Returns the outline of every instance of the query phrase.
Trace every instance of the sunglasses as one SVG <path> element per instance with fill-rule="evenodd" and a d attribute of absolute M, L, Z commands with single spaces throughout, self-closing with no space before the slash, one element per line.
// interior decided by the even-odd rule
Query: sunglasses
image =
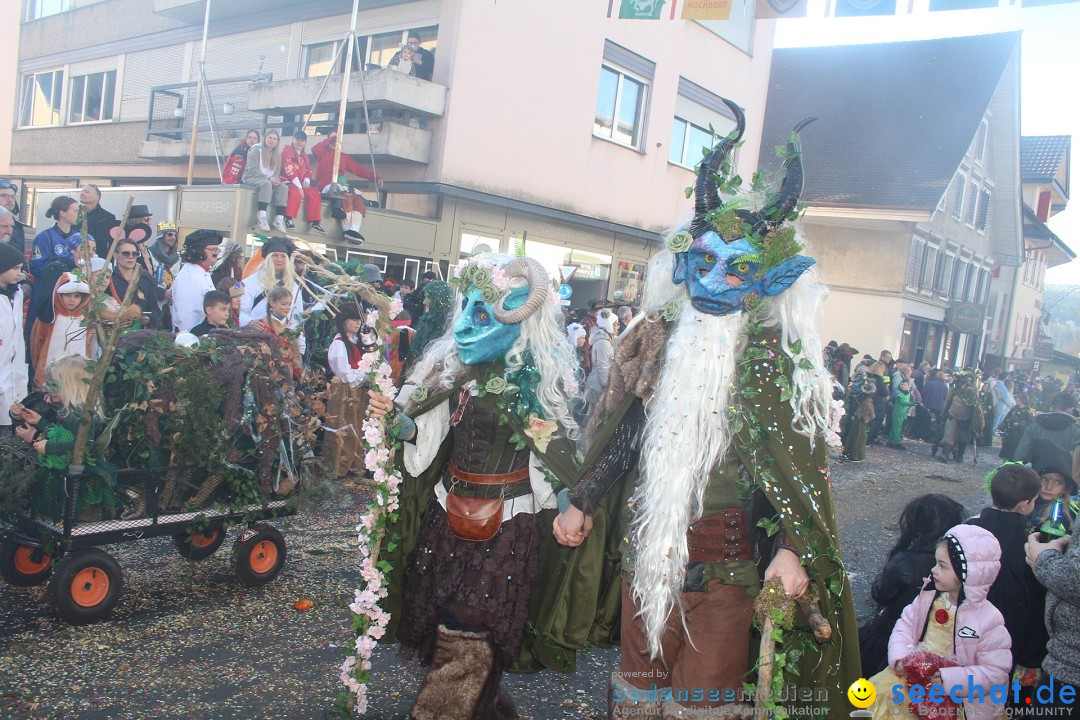
<path fill-rule="evenodd" d="M 18 191 L 18 186 L 8 181 L 0 181 L 0 189 Z"/>
<path fill-rule="evenodd" d="M 139 253 L 136 251 L 118 251 L 116 254 L 122 257 L 137 257 Z"/>

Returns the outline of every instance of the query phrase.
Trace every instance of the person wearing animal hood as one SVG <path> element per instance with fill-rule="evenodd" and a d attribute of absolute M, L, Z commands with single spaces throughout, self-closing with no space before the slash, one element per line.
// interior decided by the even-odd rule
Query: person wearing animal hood
<path fill-rule="evenodd" d="M 559 543 L 578 548 L 554 586 L 571 597 L 564 616 L 538 617 L 536 631 L 563 648 L 582 645 L 592 625 L 611 624 L 611 588 L 591 589 L 585 579 L 598 575 L 619 578 L 610 558 L 613 538 L 626 538 L 614 557 L 622 560 L 621 667 L 612 677 L 611 716 L 715 717 L 748 716 L 753 699 L 740 696 L 759 646 L 752 627 L 755 597 L 765 580 L 779 579 L 788 596 L 815 595 L 832 630 L 831 639 L 819 645 L 799 617 L 776 651 L 788 653 L 788 680 L 803 688 L 827 689 L 828 699 L 802 705 L 833 718 L 851 710 L 843 694 L 859 674 L 859 646 L 849 582 L 840 557 L 827 463 L 831 382 L 814 322 L 826 290 L 805 273 L 815 261 L 803 255 L 793 223 L 804 177 L 797 133 L 808 121 L 796 125 L 787 147 L 783 184 L 758 211 L 720 198 L 718 179 L 733 177 L 729 157 L 746 127 L 742 108 L 727 100 L 738 126 L 702 160 L 695 188 L 694 219 L 672 235 L 648 269 L 642 311 L 619 342 L 606 391 L 590 421 L 583 477 L 568 493 L 569 505 L 553 525 Z M 693 694 L 693 688 L 734 688 L 734 697 Z M 654 685 L 661 691 L 651 696 L 640 691 Z"/>
<path fill-rule="evenodd" d="M 430 666 L 410 715 L 418 720 L 460 720 L 518 717 L 513 703 L 500 687 L 501 674 L 520 653 L 534 589 L 547 590 L 539 580 L 540 549 L 555 510 L 555 479 L 571 482 L 577 469 L 572 460 L 577 429 L 570 403 L 578 391 L 573 349 L 562 330 L 561 311 L 545 268 L 535 259 L 481 254 L 459 267 L 460 275 L 453 282 L 462 295 L 448 332 L 432 341 L 407 380 L 404 405 L 397 416 L 405 476 L 401 489 L 399 520 L 387 532 L 401 541 L 381 554 L 393 567 L 386 604 L 392 616 L 383 641 L 397 638 L 407 647 L 418 648 Z M 373 414 L 383 414 L 392 405 L 387 398 L 372 395 Z"/>
<path fill-rule="evenodd" d="M 44 386 L 47 367 L 54 359 L 67 354 L 77 354 L 90 357 L 91 345 L 91 334 L 82 316 L 90 295 L 89 285 L 81 281 L 72 273 L 64 273 L 55 284 L 53 294 L 53 313 L 50 321 L 46 322 L 44 317 L 39 319 L 32 328 L 30 349 L 34 371 L 32 389 L 37 390 Z"/>

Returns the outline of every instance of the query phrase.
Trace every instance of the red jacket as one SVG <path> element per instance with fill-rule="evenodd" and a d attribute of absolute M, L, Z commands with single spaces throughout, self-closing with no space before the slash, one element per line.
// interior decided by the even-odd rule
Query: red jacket
<path fill-rule="evenodd" d="M 281 178 L 289 182 L 298 178 L 301 182 L 306 179 L 312 179 L 312 174 L 309 160 L 306 152 L 298 152 L 294 146 L 290 144 L 284 148 L 281 153 Z"/>
<path fill-rule="evenodd" d="M 331 183 L 335 148 L 328 137 L 310 149 L 316 160 L 315 185 L 320 191 Z M 350 155 L 342 152 L 340 159 L 339 174 L 351 173 L 366 180 L 381 181 L 381 177 L 374 174 L 371 170 L 352 159 Z M 285 156 L 283 151 L 283 162 Z"/>

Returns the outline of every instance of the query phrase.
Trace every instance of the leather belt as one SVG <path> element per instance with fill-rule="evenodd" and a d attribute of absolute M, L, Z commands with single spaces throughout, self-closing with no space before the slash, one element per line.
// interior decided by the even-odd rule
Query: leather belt
<path fill-rule="evenodd" d="M 529 479 L 530 475 L 530 470 L 528 466 L 512 472 L 503 474 L 483 474 L 466 472 L 461 470 L 451 461 L 449 464 L 449 471 L 452 476 L 460 480 L 473 484 L 483 485 L 506 484 L 510 484 L 523 481 Z"/>
<path fill-rule="evenodd" d="M 689 526 L 687 533 L 687 539 L 689 554 L 688 562 L 728 562 L 752 560 L 752 556 L 745 514 L 741 508 L 728 508 L 721 512 L 699 519 Z"/>

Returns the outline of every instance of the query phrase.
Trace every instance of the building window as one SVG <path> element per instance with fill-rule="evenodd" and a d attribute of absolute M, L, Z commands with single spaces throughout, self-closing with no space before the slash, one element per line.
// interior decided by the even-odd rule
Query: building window
<path fill-rule="evenodd" d="M 25 19 L 27 22 L 68 11 L 72 9 L 73 0 L 27 0 Z"/>
<path fill-rule="evenodd" d="M 61 108 L 64 71 L 57 69 L 23 76 L 19 123 L 20 127 L 44 127 L 61 125 Z"/>
<path fill-rule="evenodd" d="M 977 182 L 972 181 L 969 185 L 967 191 L 966 204 L 964 216 L 964 220 L 967 225 L 973 226 L 976 218 L 977 203 L 979 195 L 979 187 Z"/>
<path fill-rule="evenodd" d="M 905 281 L 906 286 L 912 288 L 918 288 L 924 255 L 924 251 L 925 241 L 916 237 L 912 241 Z"/>
<path fill-rule="evenodd" d="M 970 302 L 975 302 L 975 287 L 977 268 L 973 262 L 967 265 L 965 280 L 964 281 L 963 292 L 960 299 Z"/>
<path fill-rule="evenodd" d="M 944 253 L 939 251 L 935 272 L 934 285 L 933 290 L 947 297 L 949 288 L 948 284 L 951 279 L 951 265 L 952 257 Z"/>
<path fill-rule="evenodd" d="M 638 149 L 641 144 L 647 86 L 646 82 L 608 64 L 604 64 L 601 70 L 600 85 L 597 101 L 593 133 L 597 136 L 603 137 Z"/>
<path fill-rule="evenodd" d="M 923 290 L 932 290 L 936 263 L 938 255 L 938 249 L 928 244 L 924 247 L 921 271 L 921 276 L 919 282 L 919 288 Z"/>
<path fill-rule="evenodd" d="M 974 142 L 974 158 L 976 162 L 982 164 L 984 160 L 985 156 L 986 143 L 988 131 L 988 122 L 984 118 L 980 123 Z"/>
<path fill-rule="evenodd" d="M 68 122 L 72 124 L 112 120 L 115 94 L 116 70 L 71 77 L 71 90 L 68 105 L 69 111 Z"/>
<path fill-rule="evenodd" d="M 988 188 L 983 188 L 979 197 L 978 211 L 976 215 L 976 229 L 981 232 L 985 232 L 988 224 L 989 206 L 991 198 L 991 192 Z"/>
<path fill-rule="evenodd" d="M 711 148 L 715 141 L 715 136 L 708 130 L 676 116 L 672 128 L 671 141 L 669 147 L 669 162 L 688 168 L 693 168 Z"/>
<path fill-rule="evenodd" d="M 957 173 L 954 183 L 952 200 L 951 205 L 951 213 L 952 217 L 958 220 L 962 219 L 963 204 L 966 186 L 966 178 L 963 174 Z"/>
<path fill-rule="evenodd" d="M 332 73 L 342 73 L 345 65 L 344 51 L 338 62 L 336 68 L 332 67 L 334 58 L 341 43 L 332 41 L 304 46 L 303 77 L 322 77 Z M 367 38 L 358 38 L 360 52 L 354 51 L 352 67 L 354 71 L 359 69 L 359 58 L 366 45 Z"/>
<path fill-rule="evenodd" d="M 983 303 L 986 299 L 987 280 L 989 276 L 989 272 L 985 269 L 981 268 L 977 271 L 977 282 L 973 302 L 978 303 Z"/>
<path fill-rule="evenodd" d="M 958 257 L 954 259 L 951 286 L 951 295 L 954 299 L 963 300 L 964 285 L 963 282 L 965 274 L 965 262 L 962 258 Z"/>

